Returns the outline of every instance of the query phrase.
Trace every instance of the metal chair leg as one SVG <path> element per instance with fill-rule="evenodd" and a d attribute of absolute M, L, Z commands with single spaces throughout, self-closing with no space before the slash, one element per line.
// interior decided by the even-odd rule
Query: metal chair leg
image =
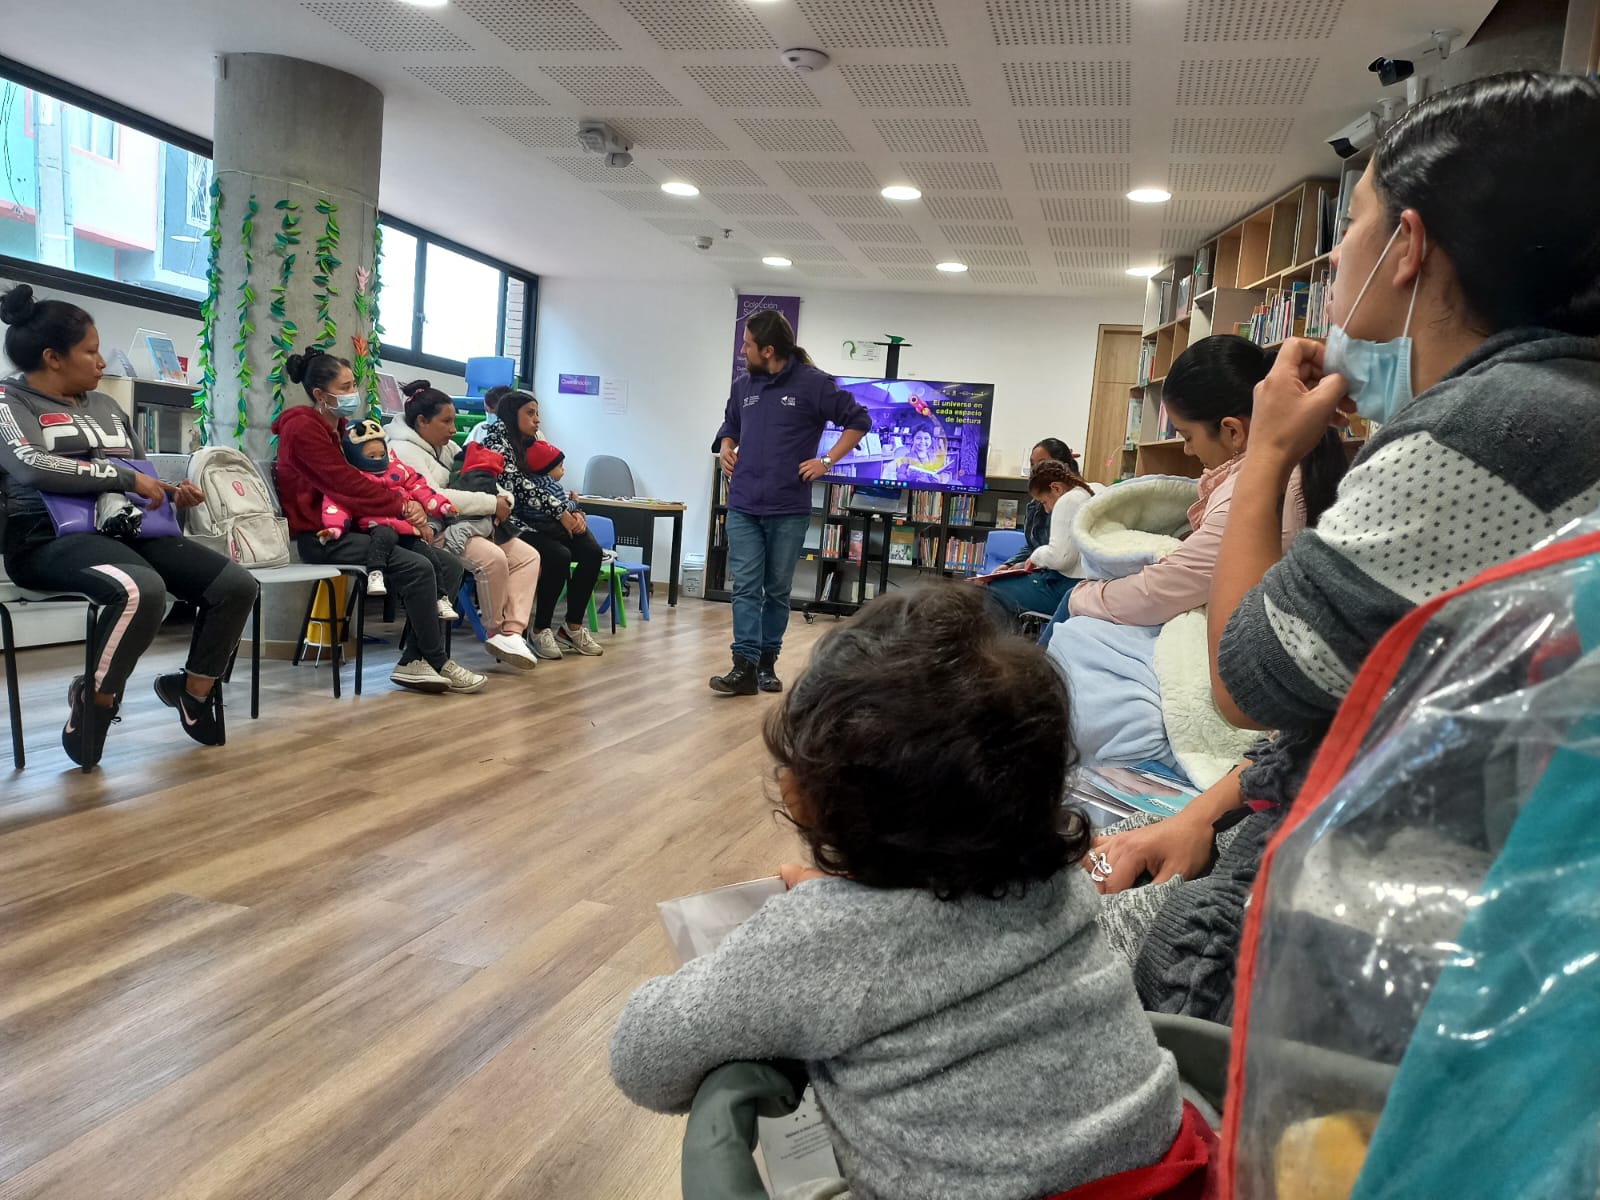
<path fill-rule="evenodd" d="M 97 704 L 97 689 L 94 670 L 96 657 L 95 648 L 98 619 L 100 612 L 99 606 L 91 602 L 87 607 L 86 621 L 84 698 L 86 711 L 88 706 Z M 98 718 L 98 713 L 80 722 L 82 773 L 88 774 L 97 763 L 89 758 L 92 744 L 92 722 Z"/>
<path fill-rule="evenodd" d="M 317 587 L 318 594 L 326 587 L 327 601 L 327 624 L 332 642 L 331 653 L 331 666 L 333 697 L 338 700 L 341 696 L 340 663 L 341 657 L 341 644 L 338 639 L 339 625 L 335 612 L 336 594 L 332 580 L 318 580 Z"/>
<path fill-rule="evenodd" d="M 10 720 L 14 768 L 18 770 L 24 769 L 26 763 L 18 680 L 18 671 L 15 654 L 15 638 L 11 614 L 5 604 L 0 604 L 0 637 L 3 641 L 3 650 L 7 681 L 8 707 Z"/>
<path fill-rule="evenodd" d="M 317 598 L 321 592 L 322 581 L 317 581 L 312 587 L 305 613 L 299 632 L 299 637 L 294 655 L 291 664 L 297 666 L 303 661 L 309 635 L 309 628 L 315 608 Z"/>
<path fill-rule="evenodd" d="M 261 594 L 259 588 L 253 605 L 251 658 L 252 664 L 250 719 L 259 719 L 260 697 L 260 678 L 262 641 L 261 620 Z"/>
<path fill-rule="evenodd" d="M 362 694 L 365 637 L 364 630 L 366 591 L 365 575 L 354 578 L 350 601 L 355 606 L 356 625 L 355 634 L 354 693 L 357 697 Z"/>

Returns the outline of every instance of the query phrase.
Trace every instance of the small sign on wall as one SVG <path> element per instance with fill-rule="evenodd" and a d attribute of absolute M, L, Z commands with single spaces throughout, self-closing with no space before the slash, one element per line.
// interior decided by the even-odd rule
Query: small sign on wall
<path fill-rule="evenodd" d="M 844 340 L 841 347 L 842 355 L 848 362 L 875 363 L 881 359 L 881 348 L 874 339 L 864 337 Z"/>
<path fill-rule="evenodd" d="M 626 414 L 628 409 L 628 381 L 608 377 L 601 385 L 600 394 L 603 411 L 609 414 L 618 415 Z"/>
<path fill-rule="evenodd" d="M 601 377 L 591 375 L 562 373 L 558 377 L 558 394 L 599 395 L 601 391 Z"/>

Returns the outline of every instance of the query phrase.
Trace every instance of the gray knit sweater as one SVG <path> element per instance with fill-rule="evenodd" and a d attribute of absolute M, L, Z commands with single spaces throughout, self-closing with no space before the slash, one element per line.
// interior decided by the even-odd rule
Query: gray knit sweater
<path fill-rule="evenodd" d="M 684 1111 L 709 1070 L 732 1060 L 796 1059 L 805 1061 L 855 1200 L 960 1196 L 965 1200 L 1029 1200 L 1162 1159 L 1177 1133 L 1182 1106 L 1175 1064 L 1157 1044 L 1136 999 L 1127 967 L 1109 951 L 1093 920 L 1098 897 L 1084 872 L 1073 866 L 1019 897 L 941 902 L 925 891 L 876 889 L 839 879 L 811 880 L 768 902 L 714 952 L 638 989 L 620 1019 L 611 1044 L 612 1075 L 631 1100 L 659 1111 Z"/>
<path fill-rule="evenodd" d="M 1242 712 L 1280 732 L 1275 745 L 1261 750 L 1241 781 L 1246 798 L 1292 804 L 1328 726 L 1368 654 L 1387 631 L 1412 608 L 1525 551 L 1572 520 L 1600 507 L 1600 339 L 1523 328 L 1493 336 L 1377 432 L 1340 485 L 1337 500 L 1246 597 L 1228 625 L 1218 656 L 1218 672 Z M 1136 967 L 1141 997 L 1149 1009 L 1219 1019 L 1228 1014 L 1243 911 L 1263 849 L 1280 813 L 1254 815 L 1209 877 L 1174 889 L 1146 938 Z"/>

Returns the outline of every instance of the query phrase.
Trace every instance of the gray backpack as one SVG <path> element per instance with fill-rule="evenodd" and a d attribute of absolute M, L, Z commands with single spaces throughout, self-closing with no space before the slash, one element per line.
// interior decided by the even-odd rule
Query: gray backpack
<path fill-rule="evenodd" d="M 205 501 L 188 512 L 188 535 L 248 568 L 267 568 L 287 565 L 291 558 L 287 523 L 277 515 L 273 493 L 249 457 L 233 447 L 205 447 L 191 455 L 187 478 L 203 492 Z"/>

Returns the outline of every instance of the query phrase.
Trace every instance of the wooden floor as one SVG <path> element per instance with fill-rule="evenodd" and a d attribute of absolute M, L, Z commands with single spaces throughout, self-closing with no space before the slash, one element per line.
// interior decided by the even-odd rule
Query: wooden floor
<path fill-rule="evenodd" d="M 367 695 L 332 700 L 326 668 L 263 666 L 263 718 L 247 720 L 247 686 L 236 685 L 226 748 L 194 747 L 149 690 L 153 673 L 182 664 L 184 631 L 167 631 L 139 667 L 98 773 L 80 776 L 59 748 L 66 685 L 82 651 L 44 648 L 21 655 L 30 766 L 0 783 L 0 1200 L 343 1200 L 560 1197 L 570 1200 L 677 1197 L 679 1121 L 635 1110 L 610 1085 L 606 1052 L 613 1018 L 639 981 L 672 968 L 654 901 L 767 873 L 797 854 L 795 838 L 769 815 L 759 723 L 774 699 L 719 699 L 705 685 L 727 662 L 729 608 L 688 599 L 602 641 L 606 656 L 542 664 L 529 677 L 498 666 L 481 695 L 432 697 L 399 692 L 386 681 L 393 651 L 370 652 Z M 830 618 L 811 628 L 795 618 L 786 662 L 791 672 Z M 487 670 L 491 661 L 469 638 L 456 646 L 465 665 Z"/>

